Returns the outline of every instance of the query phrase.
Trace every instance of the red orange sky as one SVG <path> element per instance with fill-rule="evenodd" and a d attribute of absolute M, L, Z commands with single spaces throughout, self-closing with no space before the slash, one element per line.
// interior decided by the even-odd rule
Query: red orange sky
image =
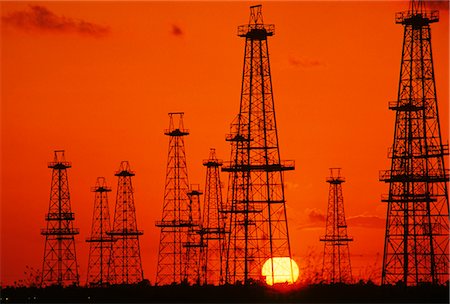
<path fill-rule="evenodd" d="M 231 148 L 224 139 L 233 118 L 238 112 L 243 55 L 243 39 L 236 36 L 237 26 L 248 22 L 249 2 L 2 2 L 1 61 L 1 283 L 10 284 L 24 277 L 25 266 L 41 268 L 44 242 L 39 232 L 45 225 L 44 216 L 48 208 L 51 172 L 45 164 L 52 159 L 53 149 L 65 149 L 67 159 L 73 163 L 69 178 L 73 210 L 76 214 L 75 226 L 82 230 L 77 240 L 77 254 L 80 267 L 81 283 L 85 281 L 89 245 L 83 241 L 89 236 L 94 195 L 89 191 L 98 176 L 104 176 L 115 191 L 117 181 L 113 174 L 122 160 L 128 160 L 136 174 L 134 181 L 138 226 L 145 231 L 140 243 L 145 277 L 154 283 L 160 231 L 153 224 L 161 215 L 168 140 L 163 133 L 168 124 L 168 112 L 185 111 L 185 125 L 191 132 L 186 141 L 190 182 L 204 185 L 205 170 L 201 163 L 208 156 L 209 147 L 216 147 L 218 157 L 227 160 Z M 380 202 L 380 195 L 387 192 L 387 186 L 378 181 L 378 171 L 390 168 L 386 152 L 393 139 L 394 113 L 387 109 L 388 102 L 396 99 L 398 83 L 403 27 L 394 23 L 395 12 L 407 9 L 407 2 L 263 2 L 264 22 L 276 24 L 276 31 L 269 43 L 274 92 L 282 158 L 296 160 L 296 171 L 286 173 L 286 192 L 291 244 L 294 256 L 304 271 L 308 261 L 319 270 L 323 247 L 318 238 L 324 233 L 324 216 L 327 204 L 328 185 L 325 181 L 329 167 L 341 167 L 347 181 L 343 186 L 349 233 L 355 240 L 350 246 L 354 276 L 366 278 L 370 275 L 376 280 L 380 270 L 384 236 L 385 205 Z M 432 25 L 433 48 L 441 124 L 444 141 L 448 140 L 449 72 L 449 42 L 448 1 L 435 4 L 441 11 L 440 22 Z M 33 23 L 33 16 L 51 13 L 50 23 Z M 114 191 L 110 198 L 110 206 L 114 205 Z"/>

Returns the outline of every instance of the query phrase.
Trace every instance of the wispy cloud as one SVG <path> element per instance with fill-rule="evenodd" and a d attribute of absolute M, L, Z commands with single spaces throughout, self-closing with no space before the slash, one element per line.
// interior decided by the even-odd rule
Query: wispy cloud
<path fill-rule="evenodd" d="M 95 24 L 84 20 L 71 18 L 57 15 L 44 6 L 34 5 L 30 5 L 27 11 L 25 10 L 12 12 L 2 17 L 2 22 L 5 26 L 9 26 L 23 31 L 40 33 L 44 32 L 61 34 L 68 33 L 74 33 L 85 36 L 89 36 L 97 38 L 103 37 L 109 34 L 110 29 L 107 27 Z"/>
<path fill-rule="evenodd" d="M 306 229 L 325 229 L 326 216 L 325 212 L 320 209 L 314 208 L 311 209 L 307 208 L 305 210 L 299 225 L 296 227 L 301 230 Z M 347 217 L 346 220 L 348 226 L 350 230 L 354 227 L 381 229 L 385 229 L 385 219 L 375 215 L 363 214 Z"/>
<path fill-rule="evenodd" d="M 300 223 L 297 227 L 299 230 L 310 229 L 315 229 L 319 228 L 324 229 L 325 227 L 326 216 L 325 214 L 321 209 L 315 208 L 309 209 L 311 208 L 306 208 L 304 211 L 303 215 L 301 216 Z"/>
<path fill-rule="evenodd" d="M 314 223 L 318 223 L 325 222 L 326 218 L 326 216 L 324 212 L 320 209 L 315 208 L 311 209 L 306 209 L 306 211 L 308 218 L 309 222 Z"/>
<path fill-rule="evenodd" d="M 176 37 L 180 37 L 184 36 L 184 33 L 183 29 L 179 26 L 175 24 L 172 24 L 171 30 L 171 34 Z"/>
<path fill-rule="evenodd" d="M 347 218 L 347 223 L 349 227 L 355 227 L 372 228 L 383 229 L 385 228 L 386 220 L 383 218 L 373 215 L 364 214 L 360 215 L 354 216 Z"/>
<path fill-rule="evenodd" d="M 324 66 L 324 63 L 321 61 L 317 59 L 307 58 L 290 56 L 288 60 L 290 65 L 296 68 L 312 68 Z"/>

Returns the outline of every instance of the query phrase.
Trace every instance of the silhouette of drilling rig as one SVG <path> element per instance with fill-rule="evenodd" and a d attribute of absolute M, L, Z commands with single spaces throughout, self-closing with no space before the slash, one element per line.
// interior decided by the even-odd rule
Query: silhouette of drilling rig
<path fill-rule="evenodd" d="M 90 286 L 104 286 L 114 283 L 114 263 L 112 259 L 112 244 L 114 240 L 112 236 L 108 235 L 111 230 L 111 226 L 108 199 L 108 192 L 111 192 L 111 188 L 107 186 L 105 177 L 98 177 L 95 186 L 90 190 L 95 193 L 91 232 L 91 236 L 85 240 L 90 244 L 89 258 L 88 262 L 87 285 Z"/>
<path fill-rule="evenodd" d="M 224 270 L 226 247 L 226 222 L 225 213 L 222 212 L 224 209 L 222 197 L 222 186 L 220 176 L 220 169 L 223 163 L 216 155 L 215 149 L 210 149 L 209 158 L 203 161 L 203 164 L 206 168 L 206 176 L 202 223 L 202 227 L 200 233 L 202 243 L 200 261 L 200 283 L 204 285 L 210 284 L 219 285 L 224 284 L 225 274 Z"/>
<path fill-rule="evenodd" d="M 174 112 L 169 114 L 169 128 L 163 133 L 169 137 L 169 148 L 166 172 L 164 199 L 162 217 L 161 221 L 157 221 L 155 225 L 161 229 L 157 270 L 156 279 L 156 284 L 160 285 L 188 283 L 198 283 L 199 279 L 199 248 L 201 245 L 198 232 L 200 229 L 200 201 L 199 197 L 200 193 L 199 189 L 190 189 L 189 184 L 184 139 L 185 136 L 189 135 L 189 130 L 184 128 L 183 118 L 184 112 Z"/>
<path fill-rule="evenodd" d="M 352 274 L 349 247 L 349 242 L 353 241 L 353 238 L 347 235 L 347 226 L 345 217 L 342 184 L 345 180 L 340 174 L 340 168 L 330 168 L 330 176 L 325 180 L 330 184 L 329 191 L 327 216 L 326 225 L 326 232 L 325 236 L 321 237 L 320 241 L 324 242 L 324 248 L 322 274 L 323 281 L 330 284 L 341 283 L 352 284 Z"/>
<path fill-rule="evenodd" d="M 421 283 L 444 284 L 449 278 L 449 221 L 448 184 L 449 171 L 444 166 L 444 156 L 449 154 L 448 143 L 443 145 L 439 120 L 431 42 L 431 24 L 439 21 L 439 12 L 426 10 L 424 1 L 411 0 L 409 4 L 409 10 L 396 14 L 395 23 L 403 25 L 404 31 L 399 86 L 397 100 L 389 103 L 389 109 L 396 112 L 393 147 L 389 149 L 392 169 L 380 172 L 380 180 L 389 184 L 389 193 L 382 197 L 382 201 L 387 203 L 387 216 L 382 273 L 382 284 L 395 284 L 416 285 Z"/>
<path fill-rule="evenodd" d="M 132 184 L 132 177 L 136 175 L 131 169 L 128 161 L 122 161 L 118 170 L 115 174 L 118 178 L 118 182 L 114 218 L 112 230 L 106 233 L 114 238 L 112 245 L 112 265 L 114 273 L 114 284 L 133 284 L 141 282 L 144 278 L 140 252 L 139 238 L 144 231 L 138 230 L 134 198 L 134 190 Z"/>
<path fill-rule="evenodd" d="M 226 267 L 226 282 L 232 284 L 240 282 L 245 284 L 262 280 L 261 275 L 262 266 L 271 257 L 291 257 L 285 202 L 283 171 L 294 170 L 294 161 L 281 161 L 279 148 L 269 60 L 268 37 L 274 36 L 274 24 L 264 24 L 261 5 L 250 6 L 250 18 L 248 24 L 238 27 L 238 36 L 245 39 L 245 47 L 244 62 L 239 113 L 232 123 L 231 132 L 225 139 L 231 144 L 231 160 L 223 164 L 222 171 L 229 173 L 227 210 L 222 211 L 228 215 L 228 226 L 229 232 L 227 242 Z M 273 261 L 271 259 L 272 281 L 276 281 Z M 293 273 L 291 260 L 291 275 Z"/>
<path fill-rule="evenodd" d="M 47 228 L 41 230 L 41 234 L 45 237 L 45 243 L 42 273 L 42 280 L 41 284 L 44 286 L 53 285 L 63 286 L 79 284 L 79 279 L 75 245 L 75 235 L 79 234 L 79 228 L 73 228 L 75 217 L 71 207 L 67 169 L 71 167 L 71 163 L 65 160 L 65 154 L 64 150 L 54 150 L 54 160 L 48 164 L 48 168 L 52 168 L 52 176 L 50 197 L 49 210 L 46 216 Z"/>

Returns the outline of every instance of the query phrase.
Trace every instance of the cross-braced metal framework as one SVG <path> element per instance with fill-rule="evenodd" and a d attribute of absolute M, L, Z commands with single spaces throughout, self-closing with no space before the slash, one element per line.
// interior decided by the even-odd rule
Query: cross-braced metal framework
<path fill-rule="evenodd" d="M 183 243 L 184 251 L 184 260 L 185 266 L 183 275 L 184 275 L 183 283 L 190 284 L 200 284 L 200 260 L 202 247 L 204 246 L 201 231 L 201 220 L 200 201 L 200 197 L 203 193 L 200 189 L 199 185 L 191 185 L 190 191 L 187 194 L 189 198 L 189 222 L 190 224 L 187 231 L 187 241 Z"/>
<path fill-rule="evenodd" d="M 389 109 L 396 111 L 396 115 L 393 145 L 389 152 L 392 169 L 380 172 L 380 180 L 389 183 L 389 193 L 381 199 L 388 203 L 386 229 L 382 273 L 382 284 L 402 283 L 406 285 L 415 285 L 425 282 L 436 284 L 443 284 L 448 281 L 449 253 L 449 234 L 448 171 L 444 165 L 444 156 L 448 154 L 448 144 L 444 145 L 442 141 L 439 119 L 431 44 L 430 24 L 439 21 L 438 11 L 426 11 L 423 2 L 412 0 L 408 11 L 397 13 L 395 22 L 404 26 L 404 34 L 398 96 L 397 100 L 389 103 Z"/>
<path fill-rule="evenodd" d="M 210 149 L 210 153 L 209 158 L 203 161 L 203 164 L 206 168 L 206 177 L 203 209 L 202 228 L 200 232 L 204 247 L 201 248 L 201 257 L 200 282 L 204 285 L 210 284 L 219 285 L 224 283 L 225 275 L 224 271 L 226 247 L 225 218 L 225 213 L 222 212 L 224 209 L 222 197 L 222 188 L 220 176 L 220 168 L 223 164 L 222 160 L 217 159 L 215 149 Z"/>
<path fill-rule="evenodd" d="M 131 169 L 128 161 L 122 161 L 118 170 L 115 174 L 118 178 L 118 182 L 114 217 L 113 228 L 108 234 L 114 238 L 112 249 L 112 264 L 114 268 L 114 284 L 135 284 L 140 282 L 144 279 L 140 253 L 139 238 L 144 232 L 138 229 L 134 199 L 134 190 L 132 186 L 132 177 L 136 175 Z"/>
<path fill-rule="evenodd" d="M 91 232 L 91 236 L 85 240 L 90 244 L 87 277 L 87 286 L 104 286 L 113 283 L 114 273 L 114 269 L 111 265 L 111 256 L 113 237 L 107 234 L 111 229 L 110 217 L 108 199 L 108 192 L 111 192 L 111 188 L 107 186 L 106 181 L 104 177 L 98 177 L 95 186 L 90 190 L 95 193 L 93 214 Z"/>
<path fill-rule="evenodd" d="M 48 163 L 48 168 L 52 168 L 52 178 L 50 196 L 49 210 L 46 216 L 47 228 L 41 230 L 41 234 L 45 236 L 45 243 L 42 273 L 42 286 L 56 285 L 63 286 L 79 284 L 79 279 L 75 245 L 75 235 L 79 234 L 79 229 L 73 227 L 74 217 L 71 207 L 67 169 L 71 167 L 71 163 L 65 160 L 64 150 L 56 150 L 54 153 L 54 161 Z"/>
<path fill-rule="evenodd" d="M 156 284 L 161 285 L 174 284 L 180 284 L 185 281 L 185 271 L 186 267 L 185 252 L 186 247 L 182 244 L 187 242 L 187 231 L 192 225 L 189 216 L 189 185 L 184 140 L 184 136 L 189 135 L 189 131 L 184 128 L 183 119 L 184 112 L 174 112 L 169 114 L 169 128 L 165 130 L 164 134 L 169 136 L 169 146 L 165 185 L 164 201 L 161 221 L 156 221 L 156 226 L 161 229 L 156 280 Z"/>
<path fill-rule="evenodd" d="M 231 160 L 223 164 L 222 171 L 229 172 L 228 205 L 230 235 L 227 244 L 226 281 L 231 284 L 241 282 L 246 284 L 263 279 L 261 273 L 263 263 L 268 259 L 274 257 L 291 257 L 285 202 L 283 171 L 294 169 L 294 161 L 280 161 L 280 155 L 274 105 L 267 39 L 274 34 L 274 26 L 263 23 L 261 5 L 250 7 L 250 17 L 249 24 L 238 27 L 238 36 L 245 38 L 245 51 L 239 116 L 232 122 L 231 133 L 225 139 L 231 143 Z M 272 271 L 272 276 L 276 277 L 276 272 Z"/>
<path fill-rule="evenodd" d="M 330 185 L 329 189 L 328 206 L 326 226 L 326 232 L 325 236 L 320 238 L 320 241 L 324 242 L 324 249 L 322 273 L 323 282 L 331 284 L 340 283 L 352 284 L 352 275 L 350 258 L 349 243 L 353 238 L 348 236 L 344 208 L 344 204 L 342 188 L 342 183 L 346 181 L 340 174 L 340 168 L 330 168 L 330 176 L 326 180 Z"/>

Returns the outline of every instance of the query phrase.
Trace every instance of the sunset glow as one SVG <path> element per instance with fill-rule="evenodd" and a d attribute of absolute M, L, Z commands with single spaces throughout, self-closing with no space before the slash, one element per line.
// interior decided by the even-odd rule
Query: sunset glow
<path fill-rule="evenodd" d="M 189 182 L 205 189 L 206 169 L 202 164 L 213 147 L 219 160 L 230 161 L 230 144 L 225 138 L 239 109 L 244 56 L 244 39 L 237 36 L 237 26 L 248 23 L 250 2 L 234 1 L 69 1 L 43 2 L 1 1 L 1 8 L 1 244 L 0 285 L 12 285 L 21 280 L 30 281 L 42 270 L 45 238 L 39 232 L 46 227 L 45 215 L 48 211 L 52 173 L 46 164 L 53 159 L 53 150 L 65 150 L 65 158 L 73 165 L 68 171 L 71 205 L 75 228 L 80 230 L 75 240 L 80 282 L 86 282 L 90 245 L 84 241 L 90 236 L 94 203 L 92 189 L 98 177 L 104 176 L 112 190 L 108 198 L 112 218 L 116 201 L 118 177 L 114 175 L 121 161 L 129 161 L 135 174 L 133 184 L 137 226 L 144 232 L 139 243 L 142 261 L 143 277 L 154 284 L 156 280 L 160 229 L 153 224 L 161 220 L 169 141 L 163 130 L 168 128 L 168 112 L 184 112 L 184 127 L 190 131 L 185 138 L 186 158 Z M 388 193 L 388 185 L 379 181 L 379 171 L 389 168 L 388 150 L 393 140 L 395 113 L 388 109 L 388 103 L 397 99 L 403 32 L 403 27 L 395 22 L 395 13 L 408 8 L 408 1 L 266 1 L 264 5 L 264 22 L 275 25 L 276 31 L 268 40 L 278 135 L 281 159 L 295 160 L 295 170 L 284 173 L 283 180 L 291 252 L 292 261 L 294 280 L 312 280 L 322 269 L 323 244 L 319 241 L 325 230 L 329 186 L 325 179 L 330 168 L 341 167 L 345 173 L 345 208 L 346 222 L 354 240 L 351 245 L 352 272 L 356 282 L 361 279 L 380 283 L 387 205 L 381 201 L 381 195 Z M 436 4 L 440 12 L 440 21 L 432 26 L 434 71 L 443 143 L 449 139 L 449 27 L 448 0 Z M 274 257 L 274 280 L 270 260 L 261 268 L 267 284 L 291 281 L 290 260 L 286 257 Z M 221 172 L 223 200 L 227 204 L 229 173 Z"/>
<path fill-rule="evenodd" d="M 294 260 L 287 257 L 275 257 L 267 260 L 264 264 L 262 268 L 262 275 L 266 277 L 266 283 L 269 285 L 273 285 L 277 283 L 293 283 L 297 281 L 299 276 L 299 269 L 297 264 Z M 273 272 L 272 269 L 272 262 L 273 264 Z"/>

